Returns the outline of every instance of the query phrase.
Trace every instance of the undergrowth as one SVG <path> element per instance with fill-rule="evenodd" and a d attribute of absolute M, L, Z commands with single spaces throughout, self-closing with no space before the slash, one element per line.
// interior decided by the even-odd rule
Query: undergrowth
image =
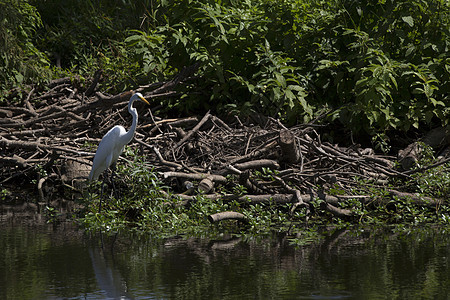
<path fill-rule="evenodd" d="M 118 165 L 115 180 L 115 191 L 107 184 L 104 191 L 101 210 L 100 209 L 100 194 L 101 182 L 95 182 L 89 186 L 89 192 L 84 195 L 85 208 L 81 211 L 79 220 L 88 231 L 99 231 L 112 234 L 121 231 L 149 234 L 156 238 L 182 235 L 190 236 L 216 237 L 224 234 L 265 236 L 275 233 L 288 235 L 294 244 L 302 245 L 320 239 L 323 234 L 328 234 L 330 228 L 339 229 L 351 226 L 380 226 L 393 225 L 400 229 L 412 226 L 450 225 L 450 206 L 447 201 L 436 207 L 422 206 L 412 201 L 389 196 L 388 190 L 392 186 L 381 187 L 372 187 L 366 182 L 356 179 L 360 186 L 359 191 L 364 190 L 373 199 L 364 205 L 356 196 L 340 203 L 340 208 L 352 210 L 353 214 L 352 218 L 339 218 L 324 210 L 321 205 L 323 200 L 317 199 L 312 202 L 309 208 L 303 207 L 291 212 L 291 205 L 280 205 L 273 202 L 253 204 L 234 201 L 212 200 L 198 193 L 194 200 L 187 203 L 176 197 L 171 189 L 164 184 L 143 158 L 128 151 L 133 160 Z M 425 196 L 439 196 L 448 197 L 448 172 L 450 164 L 445 164 L 438 168 L 433 168 L 417 175 L 405 182 L 406 185 L 416 185 L 416 191 Z M 211 224 L 208 220 L 208 215 L 224 211 L 233 211 L 243 213 L 247 219 L 246 224 L 231 220 L 221 222 L 217 224 Z M 236 185 L 229 192 L 245 196 L 245 190 Z M 329 190 L 331 194 L 340 194 L 339 188 Z M 261 176 L 270 176 L 271 171 L 266 170 Z M 428 159 L 424 158 L 424 164 Z"/>

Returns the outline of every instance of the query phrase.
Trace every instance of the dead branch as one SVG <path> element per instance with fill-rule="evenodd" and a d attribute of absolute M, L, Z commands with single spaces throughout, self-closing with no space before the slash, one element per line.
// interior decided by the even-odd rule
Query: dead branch
<path fill-rule="evenodd" d="M 272 160 L 265 159 L 261 159 L 259 160 L 255 160 L 242 163 L 235 164 L 234 167 L 235 168 L 242 171 L 245 170 L 250 169 L 254 169 L 261 170 L 262 168 L 279 169 L 280 167 L 278 163 L 276 161 Z"/>
<path fill-rule="evenodd" d="M 222 212 L 214 214 L 208 216 L 208 220 L 212 223 L 215 223 L 226 220 L 236 220 L 241 221 L 246 223 L 247 221 L 246 217 L 242 214 L 237 212 L 229 211 L 224 211 L 226 212 Z"/>
<path fill-rule="evenodd" d="M 205 178 L 210 178 L 212 181 L 223 184 L 227 182 L 226 178 L 220 175 L 206 174 L 200 174 L 196 173 L 196 174 L 177 172 L 164 172 L 163 175 L 164 178 L 168 178 L 173 177 L 181 178 L 193 180 L 201 180 Z"/>
<path fill-rule="evenodd" d="M 16 166 L 23 168 L 27 167 L 27 161 L 24 159 L 14 154 L 13 157 L 0 157 L 0 162 L 5 165 Z"/>
<path fill-rule="evenodd" d="M 208 120 L 210 116 L 210 112 L 208 111 L 205 115 L 195 127 L 178 142 L 174 147 L 174 149 L 177 149 L 186 141 L 195 133 L 199 130 L 202 125 Z"/>
<path fill-rule="evenodd" d="M 420 196 L 416 194 L 411 193 L 401 192 L 394 190 L 389 190 L 389 192 L 394 198 L 394 196 L 400 199 L 407 200 L 409 200 L 417 204 L 425 206 L 435 207 L 440 205 L 444 203 L 444 199 L 435 198 Z"/>
<path fill-rule="evenodd" d="M 331 213 L 335 216 L 341 218 L 347 218 L 352 216 L 353 214 L 351 210 L 344 209 L 336 207 L 331 204 L 326 202 L 322 202 L 321 204 L 321 208 Z"/>
<path fill-rule="evenodd" d="M 39 150 L 37 149 L 53 150 L 72 153 L 74 154 L 83 155 L 94 156 L 94 153 L 91 153 L 68 148 L 66 147 L 56 146 L 43 144 L 36 142 L 17 141 L 9 140 L 5 138 L 0 136 L 0 146 L 10 148 L 17 148 L 24 149 Z"/>

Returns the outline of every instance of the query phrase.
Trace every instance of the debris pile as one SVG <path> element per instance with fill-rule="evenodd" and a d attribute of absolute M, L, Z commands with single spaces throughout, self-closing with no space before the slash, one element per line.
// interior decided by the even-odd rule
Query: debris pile
<path fill-rule="evenodd" d="M 200 118 L 194 117 L 171 119 L 160 119 L 153 115 L 151 109 L 142 104 L 135 104 L 139 114 L 139 122 L 135 137 L 130 146 L 139 148 L 146 161 L 185 202 L 193 201 L 196 193 L 201 192 L 205 197 L 254 202 L 292 203 L 292 211 L 301 206 L 306 206 L 314 199 L 323 199 L 323 208 L 340 217 L 352 217 L 352 210 L 339 208 L 339 201 L 351 198 L 367 203 L 374 200 L 355 178 L 363 180 L 371 187 L 385 186 L 392 177 L 408 177 L 411 171 L 401 171 L 394 165 L 395 157 L 376 155 L 373 150 L 354 147 L 345 148 L 322 141 L 313 123 L 286 128 L 280 121 L 270 118 L 261 118 L 257 124 L 242 121 L 236 116 L 232 122 L 225 122 L 209 112 Z M 0 154 L 1 170 L 0 183 L 28 181 L 34 177 L 40 197 L 45 198 L 43 186 L 62 184 L 73 187 L 76 181 L 84 182 L 88 175 L 96 148 L 103 135 L 114 125 L 120 124 L 129 129 L 131 118 L 126 108 L 132 91 L 109 97 L 95 90 L 97 78 L 83 93 L 71 77 L 52 81 L 46 91 L 30 90 L 23 98 L 23 102 L 15 106 L 0 107 Z M 151 102 L 158 97 L 169 97 L 175 95 L 173 87 L 183 81 L 179 79 L 136 88 Z M 400 197 L 406 197 L 424 205 L 433 206 L 443 200 L 417 196 L 390 189 L 390 194 Z M 240 186 L 245 193 L 231 193 L 232 188 Z M 325 193 L 331 188 L 340 192 L 333 195 Z"/>

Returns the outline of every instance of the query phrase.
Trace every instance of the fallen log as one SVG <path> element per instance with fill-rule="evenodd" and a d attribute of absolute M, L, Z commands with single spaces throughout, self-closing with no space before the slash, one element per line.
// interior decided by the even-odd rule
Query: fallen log
<path fill-rule="evenodd" d="M 206 177 L 199 182 L 198 187 L 199 192 L 205 193 L 206 194 L 211 192 L 214 188 L 214 179 L 209 177 Z"/>
<path fill-rule="evenodd" d="M 94 153 L 87 152 L 81 151 L 79 151 L 65 147 L 49 145 L 43 144 L 38 142 L 18 141 L 9 140 L 5 138 L 0 136 L 0 146 L 5 147 L 12 148 L 29 149 L 34 150 L 41 149 L 50 150 L 54 150 L 76 154 L 80 155 L 93 156 L 96 154 Z"/>
<path fill-rule="evenodd" d="M 214 214 L 208 216 L 208 220 L 212 223 L 215 223 L 226 220 L 236 220 L 241 221 L 245 223 L 247 223 L 247 220 L 245 216 L 241 213 L 230 211 L 224 211 L 226 212 L 222 212 Z"/>
<path fill-rule="evenodd" d="M 351 217 L 353 216 L 353 212 L 351 210 L 339 208 L 340 207 L 336 207 L 331 204 L 326 202 L 322 202 L 320 206 L 323 209 L 331 213 L 335 216 L 341 218 L 346 218 Z"/>
<path fill-rule="evenodd" d="M 439 127 L 435 128 L 429 132 L 424 138 L 418 141 L 411 143 L 407 147 L 403 149 L 398 152 L 398 159 L 401 165 L 403 170 L 409 170 L 413 168 L 421 157 L 424 150 L 422 145 L 427 145 L 433 148 L 442 147 L 450 145 L 450 124 L 446 127 Z"/>
<path fill-rule="evenodd" d="M 340 201 L 338 197 L 333 196 L 329 195 L 316 195 L 306 194 L 298 195 L 294 194 L 276 194 L 250 195 L 240 196 L 233 194 L 207 194 L 203 195 L 206 199 L 215 200 L 221 199 L 225 201 L 233 201 L 235 200 L 241 203 L 247 203 L 251 204 L 262 203 L 270 203 L 270 202 L 278 204 L 297 203 L 299 198 L 302 200 L 302 204 L 305 203 L 309 203 L 316 198 L 332 203 L 336 204 Z M 188 204 L 189 201 L 195 201 L 197 196 L 193 195 L 175 194 L 173 196 L 176 198 L 187 201 L 185 204 Z"/>
<path fill-rule="evenodd" d="M 404 192 L 400 192 L 395 190 L 389 190 L 389 194 L 393 197 L 396 197 L 403 200 L 409 200 L 413 202 L 414 204 L 423 205 L 421 206 L 435 207 L 440 205 L 444 203 L 444 199 L 434 198 L 423 196 L 421 196 L 417 194 Z"/>
<path fill-rule="evenodd" d="M 262 147 L 263 148 L 257 149 L 247 154 L 237 157 L 236 157 L 225 163 L 224 164 L 225 167 L 231 165 L 241 162 L 243 162 L 251 160 L 255 158 L 258 158 L 262 156 L 266 156 L 269 152 L 273 151 L 274 147 L 278 144 L 276 140 L 276 138 L 274 138 L 270 140 Z"/>
<path fill-rule="evenodd" d="M 14 153 L 13 157 L 0 157 L 0 162 L 5 165 L 14 166 L 19 166 L 20 168 L 24 168 L 27 167 L 27 161 L 21 157 L 15 154 Z"/>
<path fill-rule="evenodd" d="M 235 168 L 242 171 L 244 170 L 251 169 L 255 169 L 259 170 L 263 168 L 279 169 L 281 167 L 280 166 L 276 161 L 267 159 L 261 159 L 259 160 L 255 160 L 242 163 L 238 163 L 234 165 Z"/>
<path fill-rule="evenodd" d="M 164 172 L 163 175 L 164 178 L 168 178 L 173 177 L 181 178 L 195 180 L 201 180 L 205 178 L 209 178 L 211 180 L 215 182 L 222 183 L 222 184 L 227 182 L 227 180 L 224 176 L 211 174 L 207 174 L 201 173 L 203 174 L 197 173 L 193 174 L 189 173 L 177 172 Z"/>
<path fill-rule="evenodd" d="M 3 117 L 10 118 L 13 116 L 13 113 L 10 111 L 6 109 L 0 109 L 0 117 L 5 118 Z"/>

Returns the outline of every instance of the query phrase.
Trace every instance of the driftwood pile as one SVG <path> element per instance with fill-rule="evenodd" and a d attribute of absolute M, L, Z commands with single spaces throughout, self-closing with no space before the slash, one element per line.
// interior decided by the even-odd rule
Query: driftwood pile
<path fill-rule="evenodd" d="M 308 207 L 311 201 L 318 198 L 323 200 L 323 208 L 340 217 L 352 217 L 352 210 L 338 208 L 338 203 L 350 197 L 366 203 L 373 200 L 368 189 L 364 190 L 354 179 L 358 178 L 368 181 L 367 186 L 384 186 L 391 177 L 408 177 L 412 171 L 399 171 L 394 165 L 395 158 L 376 155 L 372 149 L 361 149 L 357 147 L 344 148 L 321 141 L 320 136 L 313 125 L 300 125 L 288 128 L 275 119 L 266 118 L 254 125 L 235 117 L 232 122 L 226 123 L 208 112 L 204 116 L 172 119 L 159 119 L 151 113 L 151 107 L 136 103 L 139 114 L 139 123 L 135 138 L 129 146 L 139 148 L 149 164 L 185 203 L 195 200 L 195 194 L 199 192 L 212 199 L 219 198 L 247 202 L 272 202 L 292 205 L 292 210 L 304 206 Z M 70 77 L 52 81 L 46 91 L 31 90 L 23 96 L 23 103 L 15 106 L 0 107 L 0 159 L 1 169 L 0 184 L 24 182 L 34 178 L 39 197 L 45 199 L 45 186 L 62 183 L 66 186 L 74 186 L 77 180 L 84 182 L 88 175 L 96 148 L 102 136 L 114 125 L 120 124 L 128 129 L 132 121 L 126 107 L 132 91 L 113 96 L 107 96 L 95 91 L 98 78 L 94 78 L 92 84 L 84 91 Z M 137 88 L 151 103 L 160 97 L 177 96 L 173 86 L 180 84 L 181 79 Z M 418 203 L 429 206 L 438 205 L 442 200 L 423 197 L 390 189 L 392 196 L 407 197 Z M 228 218 L 241 218 L 240 214 L 226 213 L 209 217 L 212 222 Z M 223 194 L 237 186 L 245 188 L 245 194 Z M 342 195 L 338 196 L 327 195 L 325 191 L 331 187 L 339 189 Z"/>

